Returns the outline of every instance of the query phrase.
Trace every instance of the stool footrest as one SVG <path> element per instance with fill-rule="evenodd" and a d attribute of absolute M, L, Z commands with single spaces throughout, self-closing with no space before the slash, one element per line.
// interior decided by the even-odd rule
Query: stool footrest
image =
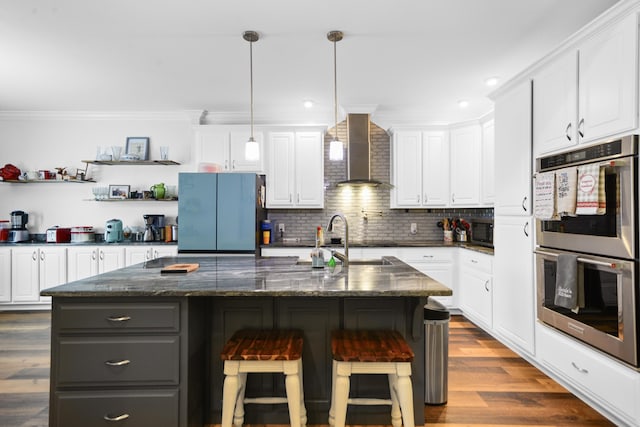
<path fill-rule="evenodd" d="M 277 404 L 288 403 L 288 401 L 286 397 L 259 397 L 249 398 L 245 397 L 244 399 L 244 403 L 267 404 Z"/>
<path fill-rule="evenodd" d="M 366 398 L 349 398 L 347 401 L 348 404 L 359 405 L 392 405 L 392 399 Z"/>

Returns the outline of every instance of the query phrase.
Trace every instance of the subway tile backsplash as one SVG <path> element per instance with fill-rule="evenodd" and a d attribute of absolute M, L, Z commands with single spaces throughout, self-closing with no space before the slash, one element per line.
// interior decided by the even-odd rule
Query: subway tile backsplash
<path fill-rule="evenodd" d="M 346 161 L 330 161 L 328 157 L 328 144 L 325 142 L 325 209 L 269 209 L 268 216 L 272 222 L 285 224 L 284 238 L 298 238 L 304 240 L 314 240 L 317 225 L 325 228 L 331 215 L 337 212 L 343 213 L 348 219 L 350 242 L 385 241 L 397 241 L 416 242 L 428 240 L 439 240 L 443 238 L 442 231 L 436 224 L 443 218 L 461 217 L 468 220 L 475 217 L 493 217 L 493 209 L 489 208 L 469 209 L 390 209 L 390 187 L 336 187 L 336 183 L 346 179 Z M 390 164 L 391 150 L 390 137 L 385 130 L 372 123 L 370 129 L 371 153 L 371 178 L 390 184 Z M 346 142 L 346 120 L 338 124 L 338 137 Z M 338 220 L 334 222 L 335 237 L 343 236 L 342 222 Z M 325 141 L 329 141 L 333 135 L 334 127 L 325 136 Z M 417 234 L 410 233 L 412 223 L 417 224 Z M 278 240 L 282 237 L 275 226 L 275 232 Z M 327 234 L 324 239 L 328 240 L 331 236 Z"/>

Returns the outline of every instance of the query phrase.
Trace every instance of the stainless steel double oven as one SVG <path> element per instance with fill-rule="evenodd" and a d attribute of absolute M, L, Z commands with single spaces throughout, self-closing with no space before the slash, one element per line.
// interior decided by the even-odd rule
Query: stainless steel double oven
<path fill-rule="evenodd" d="M 604 170 L 604 186 L 606 213 L 599 215 L 566 216 L 558 220 L 537 220 L 536 238 L 537 244 L 536 250 L 537 316 L 540 321 L 556 328 L 636 368 L 640 367 L 638 355 L 639 351 L 638 256 L 638 151 L 638 138 L 636 134 L 567 152 L 537 159 L 537 172 L 544 172 L 570 167 L 593 164 Z M 564 253 L 575 254 L 577 258 L 578 289 L 583 290 L 584 304 L 577 312 L 554 304 L 558 256 Z"/>

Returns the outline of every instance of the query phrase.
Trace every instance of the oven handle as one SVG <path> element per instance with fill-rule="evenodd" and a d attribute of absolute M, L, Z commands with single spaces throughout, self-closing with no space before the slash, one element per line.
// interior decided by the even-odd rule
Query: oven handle
<path fill-rule="evenodd" d="M 593 260 L 586 258 L 578 257 L 577 260 L 579 262 L 596 265 L 608 267 L 614 269 L 618 268 L 618 265 L 616 263 L 612 263 L 594 260 Z M 558 254 L 554 253 L 537 250 L 535 250 L 534 253 L 542 255 L 547 255 L 549 256 L 558 257 Z"/>

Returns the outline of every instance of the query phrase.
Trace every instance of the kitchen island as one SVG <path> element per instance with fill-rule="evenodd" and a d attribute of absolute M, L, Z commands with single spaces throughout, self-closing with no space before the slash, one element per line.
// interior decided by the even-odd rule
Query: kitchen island
<path fill-rule="evenodd" d="M 331 371 L 330 331 L 339 328 L 385 328 L 398 330 L 407 340 L 415 354 L 412 370 L 415 419 L 419 426 L 424 418 L 424 370 L 425 362 L 423 310 L 427 297 L 451 295 L 451 290 L 393 257 L 341 267 L 314 269 L 294 257 L 264 258 L 219 256 L 162 258 L 45 290 L 41 294 L 53 297 L 50 426 L 94 425 L 100 420 L 129 420 L 127 425 L 184 426 L 214 424 L 220 421 L 223 374 L 219 353 L 225 341 L 239 328 L 298 328 L 304 332 L 304 388 L 309 424 L 326 424 L 330 397 Z M 246 423 L 286 424 L 289 420 L 286 405 L 249 406 L 246 416 Z M 351 424 L 389 424 L 389 408 L 351 406 L 346 420 Z M 250 375 L 246 396 L 279 393 L 284 394 L 283 381 L 272 374 Z M 361 376 L 353 378 L 352 389 L 359 394 L 389 392 L 384 376 Z M 174 263 L 198 263 L 200 268 L 190 273 L 161 274 L 161 268 Z"/>

